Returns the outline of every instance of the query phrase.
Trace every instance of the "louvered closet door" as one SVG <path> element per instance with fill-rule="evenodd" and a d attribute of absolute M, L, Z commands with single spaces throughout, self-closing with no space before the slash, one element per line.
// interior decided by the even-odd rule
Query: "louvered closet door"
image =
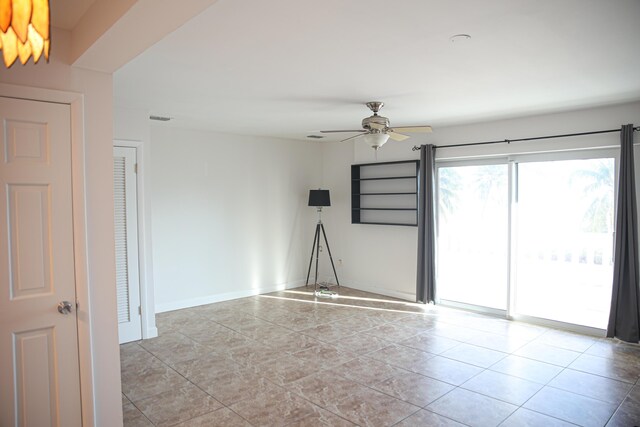
<path fill-rule="evenodd" d="M 136 149 L 132 147 L 114 147 L 114 210 L 116 261 L 116 281 L 119 330 L 119 342 L 123 343 L 141 339 L 141 320 L 139 278 L 138 251 L 137 191 L 135 167 L 136 163 Z"/>

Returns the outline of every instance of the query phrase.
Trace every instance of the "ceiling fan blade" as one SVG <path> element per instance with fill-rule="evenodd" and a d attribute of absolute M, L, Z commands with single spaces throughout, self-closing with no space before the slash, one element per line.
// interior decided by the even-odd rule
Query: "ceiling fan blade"
<path fill-rule="evenodd" d="M 401 134 L 396 132 L 391 131 L 387 131 L 389 132 L 386 132 L 389 137 L 395 141 L 403 141 L 409 138 L 409 136 Z"/>
<path fill-rule="evenodd" d="M 352 136 L 348 138 L 341 140 L 340 143 L 341 143 L 357 138 L 363 136 L 361 135 L 355 135 L 353 136 Z"/>
<path fill-rule="evenodd" d="M 432 127 L 430 126 L 403 126 L 395 127 L 394 125 L 393 130 L 397 130 L 408 133 L 428 133 L 432 132 Z"/>
<path fill-rule="evenodd" d="M 361 132 L 366 132 L 366 130 L 360 129 L 358 130 L 321 130 L 320 133 L 337 133 L 354 132 L 363 133 Z"/>

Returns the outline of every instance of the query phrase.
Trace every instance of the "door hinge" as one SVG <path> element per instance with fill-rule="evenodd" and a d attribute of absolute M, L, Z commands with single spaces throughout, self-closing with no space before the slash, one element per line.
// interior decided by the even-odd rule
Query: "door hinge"
<path fill-rule="evenodd" d="M 141 307 L 142 306 L 138 306 L 138 314 L 141 315 L 142 314 Z"/>
<path fill-rule="evenodd" d="M 136 173 L 137 175 L 138 171 L 138 165 L 136 162 L 134 165 L 134 173 Z"/>

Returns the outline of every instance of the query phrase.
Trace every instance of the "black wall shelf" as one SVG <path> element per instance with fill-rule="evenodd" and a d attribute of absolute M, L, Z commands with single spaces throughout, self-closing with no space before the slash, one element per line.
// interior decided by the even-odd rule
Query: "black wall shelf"
<path fill-rule="evenodd" d="M 351 165 L 352 224 L 398 225 L 403 226 L 417 226 L 418 186 L 418 180 L 419 160 L 357 164 Z"/>

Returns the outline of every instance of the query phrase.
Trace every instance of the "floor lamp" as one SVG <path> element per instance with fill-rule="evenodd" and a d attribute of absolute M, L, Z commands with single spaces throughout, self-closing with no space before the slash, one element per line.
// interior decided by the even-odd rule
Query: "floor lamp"
<path fill-rule="evenodd" d="M 320 246 L 320 233 L 322 233 L 336 280 L 337 285 L 339 286 L 339 282 L 324 228 L 321 218 L 322 207 L 331 206 L 329 190 L 317 189 L 319 190 L 310 190 L 309 195 L 308 206 L 317 208 L 318 216 L 318 220 L 315 231 L 314 240 L 312 247 L 312 251 L 307 274 L 306 284 L 308 286 L 311 269 L 313 262 L 314 251 L 316 255 L 314 290 L 317 290 L 318 265 Z"/>

